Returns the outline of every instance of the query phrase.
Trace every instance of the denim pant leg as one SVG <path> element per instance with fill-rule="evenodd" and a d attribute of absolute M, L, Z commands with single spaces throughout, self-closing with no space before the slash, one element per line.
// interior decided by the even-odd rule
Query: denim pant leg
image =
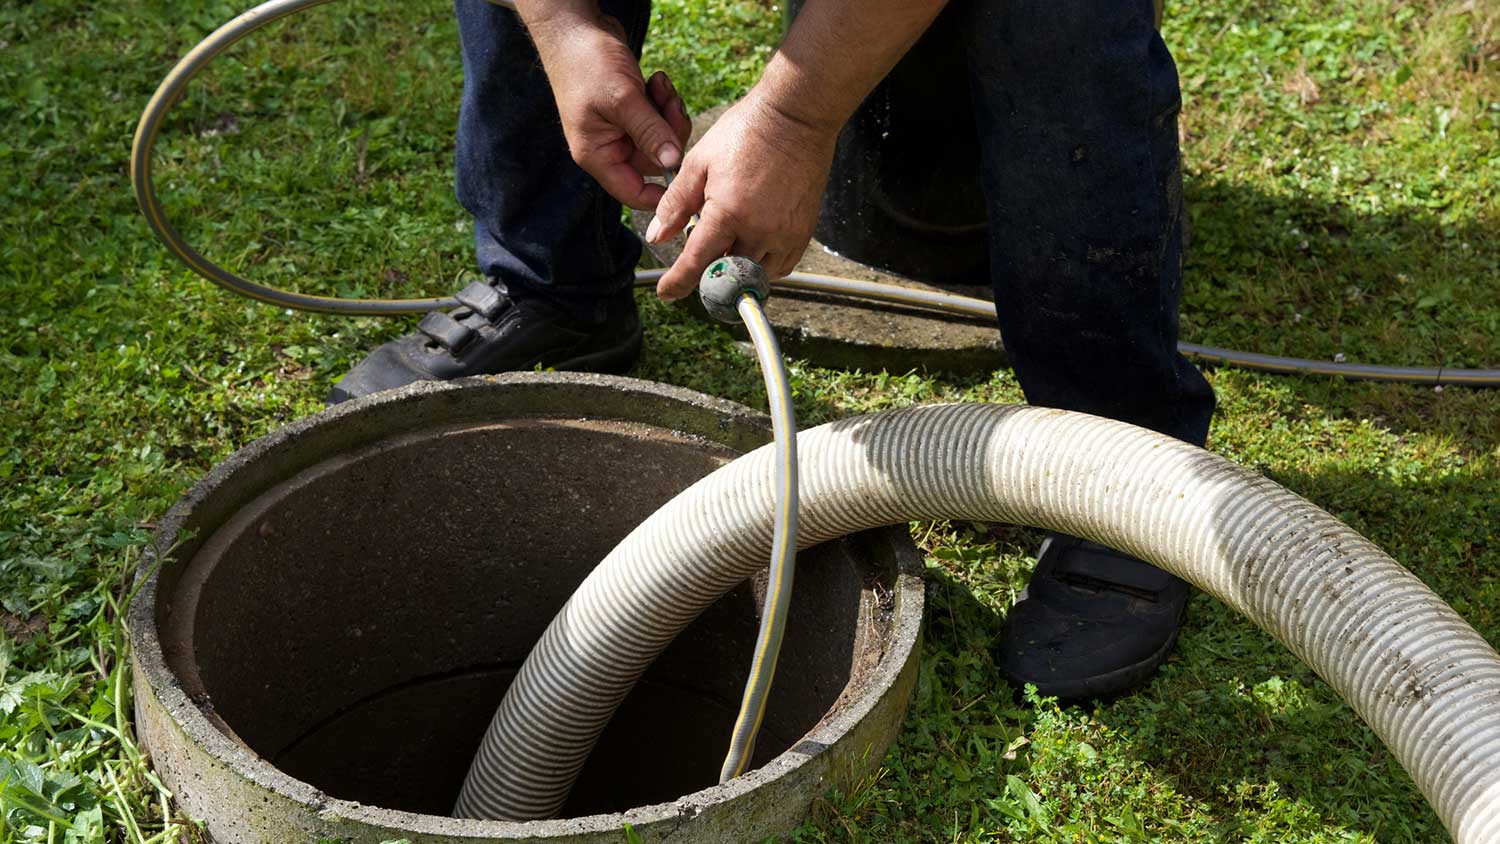
<path fill-rule="evenodd" d="M 642 247 L 638 238 L 621 222 L 621 206 L 570 159 L 552 92 L 531 38 L 514 12 L 483 0 L 455 0 L 464 69 L 464 83 L 456 146 L 456 190 L 459 201 L 473 217 L 479 269 L 484 275 L 501 279 L 516 296 L 543 296 L 579 319 L 598 322 L 606 317 L 610 303 L 627 296 Z M 601 6 L 623 24 L 638 55 L 649 20 L 650 0 L 604 0 Z"/>
<path fill-rule="evenodd" d="M 993 285 L 1005 347 L 1029 402 L 1123 420 L 1202 445 L 1215 404 L 1212 390 L 1198 371 L 1176 349 L 1182 261 L 1182 194 L 1177 128 L 1180 95 L 1175 64 L 1153 25 L 1153 0 L 963 0 L 972 95 L 980 139 L 982 180 L 990 221 Z"/>

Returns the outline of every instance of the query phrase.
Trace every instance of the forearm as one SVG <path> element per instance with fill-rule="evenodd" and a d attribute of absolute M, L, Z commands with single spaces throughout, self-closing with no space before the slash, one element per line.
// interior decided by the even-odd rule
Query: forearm
<path fill-rule="evenodd" d="M 582 21 L 596 21 L 601 13 L 597 0 L 515 0 L 516 11 L 532 34 L 544 33 L 560 24 L 574 23 Z"/>
<path fill-rule="evenodd" d="M 879 81 L 884 78 L 933 21 L 949 0 L 807 0 L 785 39 L 771 59 L 753 95 L 793 120 L 827 131 L 838 131 Z"/>

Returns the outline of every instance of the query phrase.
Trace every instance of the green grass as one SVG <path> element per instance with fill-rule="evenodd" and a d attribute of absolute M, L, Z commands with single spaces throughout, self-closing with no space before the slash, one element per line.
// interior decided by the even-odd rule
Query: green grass
<path fill-rule="evenodd" d="M 129 740 L 128 681 L 119 611 L 152 521 L 217 460 L 259 435 L 316 410 L 330 383 L 375 343 L 408 329 L 408 323 L 288 313 L 230 297 L 179 267 L 149 235 L 127 190 L 126 163 L 135 116 L 170 64 L 239 5 L 164 0 L 113 4 L 34 2 L 0 9 L 0 171 L 5 172 L 0 280 L 7 311 L 0 338 L 0 843 L 192 840 Z M 1184 339 L 1269 352 L 1408 365 L 1500 366 L 1500 9 L 1492 2 L 1198 0 L 1169 4 L 1166 32 L 1184 78 L 1183 138 L 1191 232 Z M 1220 604 L 1198 596 L 1177 653 L 1147 692 L 1094 711 L 1016 705 L 987 655 L 1000 619 L 1026 578 L 1036 533 L 943 523 L 913 527 L 928 555 L 931 602 L 918 690 L 901 738 L 873 779 L 823 800 L 800 841 L 1425 842 L 1445 840 L 1435 816 L 1381 745 L 1306 667 Z M 156 166 L 168 210 L 191 240 L 231 267 L 272 284 L 337 294 L 447 294 L 470 272 L 469 234 L 451 191 L 451 142 L 460 78 L 449 5 L 381 1 L 323 7 L 241 46 L 207 73 L 168 124 Z M 1222 400 L 1210 446 L 1267 473 L 1350 522 L 1412 568 L 1491 639 L 1500 642 L 1500 393 L 1282 378 L 1222 369 L 1209 372 Z M 780 12 L 750 0 L 660 0 L 646 65 L 671 69 L 693 108 L 703 109 L 743 91 L 768 53 Z M 793 378 L 806 424 L 880 408 L 937 400 L 1019 401 L 1010 373 L 970 379 L 833 371 L 798 362 Z M 756 372 L 724 334 L 642 298 L 650 336 L 637 374 L 764 406 Z"/>

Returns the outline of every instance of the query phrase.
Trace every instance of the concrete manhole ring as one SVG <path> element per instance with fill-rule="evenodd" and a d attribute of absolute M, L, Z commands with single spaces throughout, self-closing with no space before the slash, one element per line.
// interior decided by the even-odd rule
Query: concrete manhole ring
<path fill-rule="evenodd" d="M 753 772 L 722 786 L 713 785 L 750 652 L 765 582 L 753 577 L 707 611 L 650 669 L 603 736 L 560 819 L 519 823 L 454 819 L 444 816 L 488 718 L 536 637 L 594 563 L 636 524 L 692 481 L 770 437 L 764 417 L 740 406 L 677 388 L 627 378 L 565 373 L 520 373 L 447 384 L 425 384 L 339 406 L 261 438 L 217 466 L 164 518 L 142 571 L 150 574 L 131 610 L 137 731 L 184 814 L 204 821 L 213 840 L 227 844 L 329 840 L 369 844 L 405 838 L 411 842 L 618 841 L 627 822 L 647 841 L 746 841 L 789 832 L 823 791 L 867 775 L 896 736 L 915 677 L 922 608 L 921 560 L 903 527 L 870 531 L 811 548 L 800 557 L 792 617 Z"/>

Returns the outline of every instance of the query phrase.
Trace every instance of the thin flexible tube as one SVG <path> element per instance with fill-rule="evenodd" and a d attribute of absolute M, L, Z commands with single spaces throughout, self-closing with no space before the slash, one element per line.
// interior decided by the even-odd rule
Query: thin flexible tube
<path fill-rule="evenodd" d="M 150 227 L 176 257 L 200 275 L 232 292 L 266 303 L 307 311 L 356 315 L 391 315 L 458 306 L 457 301 L 449 297 L 398 300 L 382 299 L 344 299 L 281 290 L 250 281 L 215 264 L 189 245 L 169 222 L 157 196 L 152 175 L 152 152 L 167 112 L 182 96 L 188 83 L 216 56 L 256 30 L 297 11 L 331 2 L 333 0 L 271 0 L 242 13 L 210 34 L 179 61 L 163 80 L 144 109 L 133 140 L 131 159 L 131 178 L 137 201 Z"/>
<path fill-rule="evenodd" d="M 1223 601 L 1272 635 L 1317 672 L 1368 724 L 1408 772 L 1458 844 L 1494 844 L 1500 833 L 1500 655 L 1419 579 L 1336 518 L 1261 475 L 1191 445 L 1113 420 L 1043 408 L 961 403 L 916 407 L 836 422 L 800 433 L 800 548 L 878 525 L 945 518 L 1025 524 L 1088 538 L 1146 559 Z M 707 476 L 642 523 L 592 572 L 544 634 L 496 714 L 465 787 L 469 807 L 484 806 L 489 817 L 544 818 L 557 811 L 604 724 L 645 668 L 698 613 L 764 564 L 773 527 L 772 447 L 763 447 Z"/>
<path fill-rule="evenodd" d="M 1182 354 L 1203 361 L 1270 373 L 1341 377 L 1345 379 L 1435 385 L 1500 386 L 1500 369 L 1454 369 L 1443 367 L 1403 367 L 1328 361 L 1264 354 L 1183 342 L 1177 345 Z M 775 289 L 841 296 L 859 300 L 870 300 L 934 311 L 943 314 L 993 321 L 998 313 L 993 302 L 968 296 L 832 276 L 804 273 L 794 273 L 771 283 Z M 647 286 L 659 279 L 665 270 L 656 269 L 638 272 L 636 286 Z"/>
<path fill-rule="evenodd" d="M 320 296 L 287 291 L 250 281 L 212 262 L 187 243 L 167 219 L 155 191 L 151 163 L 154 146 L 168 111 L 183 95 L 189 82 L 212 60 L 230 46 L 259 29 L 286 16 L 334 0 L 268 0 L 222 25 L 186 54 L 168 73 L 144 109 L 134 137 L 131 156 L 131 179 L 137 201 L 150 226 L 172 254 L 204 278 L 235 293 L 269 304 L 298 310 L 349 315 L 400 315 L 459 306 L 452 297 L 401 299 L 363 299 Z M 1284 374 L 1310 374 L 1376 381 L 1436 385 L 1500 386 L 1500 369 L 1450 369 L 1443 367 L 1402 367 L 1347 363 L 1271 355 L 1184 343 L 1178 349 L 1193 358 L 1246 369 Z M 982 300 L 864 281 L 795 272 L 772 285 L 779 288 L 841 295 L 933 309 L 939 313 L 994 319 L 994 304 Z M 658 280 L 662 271 L 648 270 L 637 274 L 638 284 Z M 494 4 L 514 9 L 513 1 L 490 0 Z"/>
<path fill-rule="evenodd" d="M 765 707 L 773 681 L 790 606 L 794 580 L 798 526 L 798 465 L 796 425 L 788 373 L 774 333 L 757 297 L 747 291 L 742 293 L 736 308 L 750 336 L 766 386 L 773 429 L 775 505 L 769 571 L 765 600 L 752 663 L 733 730 L 730 746 L 720 771 L 720 782 L 725 782 L 743 773 L 753 754 L 755 739 L 764 720 Z"/>

